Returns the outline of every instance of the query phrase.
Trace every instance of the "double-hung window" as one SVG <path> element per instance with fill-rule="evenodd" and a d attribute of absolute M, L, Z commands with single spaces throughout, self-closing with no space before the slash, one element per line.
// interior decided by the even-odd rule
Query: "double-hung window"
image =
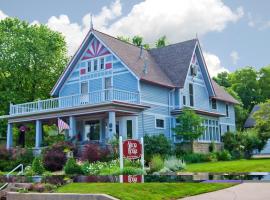
<path fill-rule="evenodd" d="M 155 122 L 156 128 L 160 129 L 164 129 L 165 127 L 165 119 L 164 118 L 156 117 Z"/>

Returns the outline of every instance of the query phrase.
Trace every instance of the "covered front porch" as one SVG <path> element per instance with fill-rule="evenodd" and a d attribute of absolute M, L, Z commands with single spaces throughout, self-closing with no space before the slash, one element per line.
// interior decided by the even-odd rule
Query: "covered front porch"
<path fill-rule="evenodd" d="M 57 124 L 58 117 L 69 125 L 69 128 L 66 132 L 66 140 L 73 142 L 79 145 L 83 145 L 92 142 L 104 144 L 111 140 L 115 136 L 121 135 L 124 138 L 138 138 L 138 114 L 148 107 L 136 104 L 131 104 L 120 102 L 111 102 L 107 103 L 96 105 L 88 105 L 80 107 L 67 109 L 60 111 L 54 111 L 43 113 L 28 113 L 18 116 L 8 116 L 7 139 L 7 143 L 6 147 L 9 149 L 13 147 L 13 131 L 16 125 L 31 123 L 35 125 L 35 149 L 40 150 L 43 145 L 43 125 Z"/>

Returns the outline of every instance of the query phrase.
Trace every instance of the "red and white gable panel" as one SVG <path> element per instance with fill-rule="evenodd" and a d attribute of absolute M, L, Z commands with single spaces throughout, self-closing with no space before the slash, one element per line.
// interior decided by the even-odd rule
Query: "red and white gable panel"
<path fill-rule="evenodd" d="M 84 54 L 82 58 L 82 60 L 90 59 L 93 58 L 106 55 L 110 54 L 110 52 L 95 38 L 93 38 L 87 49 Z"/>

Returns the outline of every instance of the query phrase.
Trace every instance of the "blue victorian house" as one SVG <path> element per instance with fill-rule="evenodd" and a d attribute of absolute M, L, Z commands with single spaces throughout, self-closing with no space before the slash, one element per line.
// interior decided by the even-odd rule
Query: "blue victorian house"
<path fill-rule="evenodd" d="M 222 133 L 235 130 L 235 119 L 234 104 L 239 103 L 221 87 L 210 78 L 198 39 L 194 39 L 166 46 L 166 47 L 147 50 L 122 41 L 99 31 L 91 29 L 51 91 L 52 98 L 38 101 L 14 105 L 10 105 L 10 114 L 4 117 L 8 119 L 7 136 L 7 148 L 12 148 L 13 135 L 12 131 L 14 124 L 34 123 L 36 132 L 35 146 L 38 150 L 42 144 L 42 125 L 56 122 L 59 117 L 69 124 L 69 138 L 76 138 L 83 143 L 94 141 L 103 143 L 111 139 L 115 134 L 120 135 L 124 138 L 138 138 L 144 135 L 152 135 L 163 134 L 173 142 L 178 142 L 174 135 L 172 128 L 176 126 L 176 116 L 180 114 L 184 107 L 189 107 L 193 109 L 204 118 L 205 133 L 199 138 L 198 142 L 208 144 L 212 141 L 220 143 Z"/>

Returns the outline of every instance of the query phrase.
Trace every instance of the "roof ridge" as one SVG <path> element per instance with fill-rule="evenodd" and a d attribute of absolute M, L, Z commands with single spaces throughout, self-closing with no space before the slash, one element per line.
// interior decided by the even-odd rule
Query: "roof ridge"
<path fill-rule="evenodd" d="M 118 38 L 103 32 L 99 31 L 95 29 L 92 30 L 95 31 L 105 35 L 112 38 L 117 40 L 121 42 L 135 47 L 140 49 L 141 47 L 138 46 L 133 44 L 134 43 L 127 42 L 122 40 Z M 143 47 L 144 50 L 148 51 L 150 50 L 148 50 Z"/>
<path fill-rule="evenodd" d="M 149 49 L 149 51 L 153 50 L 166 48 L 174 45 L 180 44 L 191 41 L 196 40 L 196 41 L 199 39 L 195 38 L 192 38 L 194 39 L 184 40 L 184 41 L 171 44 L 161 47 L 157 47 Z"/>

